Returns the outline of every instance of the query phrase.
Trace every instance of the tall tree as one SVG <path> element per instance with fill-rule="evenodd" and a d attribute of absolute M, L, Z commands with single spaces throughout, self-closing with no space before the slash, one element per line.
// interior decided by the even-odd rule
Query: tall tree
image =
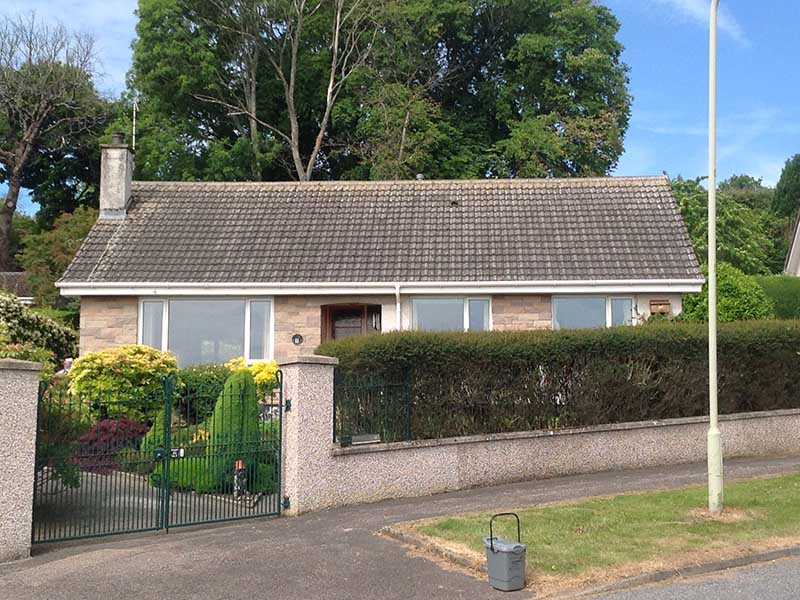
<path fill-rule="evenodd" d="M 589 0 L 472 0 L 467 20 L 456 18 L 446 24 L 443 42 L 450 75 L 437 93 L 444 107 L 459 117 L 467 134 L 481 140 L 490 173 L 502 176 L 579 176 L 605 174 L 615 165 L 622 151 L 622 140 L 629 119 L 630 99 L 627 90 L 627 68 L 621 60 L 622 47 L 616 38 L 620 24 L 607 8 Z"/>
<path fill-rule="evenodd" d="M 717 238 L 719 259 L 728 263 L 748 274 L 767 274 L 781 271 L 783 247 L 779 245 L 780 236 L 776 236 L 774 229 L 774 216 L 768 212 L 750 208 L 725 191 L 719 191 L 717 198 Z M 672 187 L 699 261 L 705 261 L 707 254 L 707 216 L 708 192 L 701 184 L 703 178 L 685 179 L 679 177 L 672 181 Z"/>
<path fill-rule="evenodd" d="M 774 193 L 774 189 L 763 185 L 763 180 L 744 174 L 739 175 L 734 175 L 721 182 L 718 187 L 719 191 L 727 194 L 746 206 L 750 208 L 761 210 L 770 210 L 772 205 Z"/>
<path fill-rule="evenodd" d="M 614 167 L 621 153 L 630 110 L 627 73 L 617 36 L 619 24 L 608 9 L 592 0 L 381 0 L 380 5 L 366 0 L 217 0 L 201 3 L 184 0 L 140 0 L 131 85 L 142 96 L 141 148 L 137 148 L 138 175 L 156 178 L 253 178 L 256 161 L 262 179 L 413 177 L 417 172 L 439 177 L 532 176 L 581 176 L 605 174 Z"/>
<path fill-rule="evenodd" d="M 96 221 L 99 213 L 96 209 L 83 206 L 70 213 L 64 213 L 54 220 L 53 229 L 31 233 L 23 238 L 22 245 L 18 258 L 27 273 L 30 286 L 38 304 L 45 306 L 53 306 L 60 302 L 64 307 L 73 301 L 60 296 L 54 284 L 66 270 L 89 231 Z"/>
<path fill-rule="evenodd" d="M 435 97 L 435 92 L 449 75 L 447 63 L 442 54 L 442 40 L 446 22 L 458 18 L 464 19 L 472 12 L 465 0 L 446 0 L 433 4 L 428 0 L 408 0 L 404 2 L 388 2 L 382 16 L 381 33 L 376 38 L 369 61 L 352 78 L 334 114 L 334 143 L 329 155 L 340 175 L 345 178 L 404 179 L 413 177 L 419 173 L 429 177 L 452 178 L 481 176 L 481 169 L 473 160 L 478 151 L 470 145 L 456 125 L 451 122 L 442 105 Z"/>
<path fill-rule="evenodd" d="M 793 221 L 800 206 L 800 154 L 797 154 L 786 161 L 780 177 L 775 189 L 773 204 L 773 208 L 776 213 L 790 217 Z"/>
<path fill-rule="evenodd" d="M 258 123 L 289 145 L 296 178 L 303 182 L 311 179 L 327 136 L 334 104 L 351 74 L 365 62 L 378 29 L 373 16 L 381 10 L 380 2 L 361 0 L 291 0 L 280 2 L 246 0 L 240 1 L 227 1 L 221 9 L 230 11 L 231 18 L 217 21 L 233 39 L 233 87 L 239 88 L 224 97 L 201 94 L 197 98 L 224 106 L 230 116 L 244 115 L 249 119 L 251 132 Z M 307 66 L 319 61 L 327 66 L 323 77 L 318 83 L 324 87 L 324 100 L 321 111 L 314 115 L 315 130 L 313 145 L 309 149 L 302 148 L 300 117 L 298 105 L 298 79 Z M 256 99 L 258 64 L 261 57 L 272 67 L 283 91 L 288 128 L 281 127 L 279 122 L 259 113 Z"/>
<path fill-rule="evenodd" d="M 0 178 L 8 182 L 8 191 L 4 202 L 0 209 L 0 270 L 6 270 L 11 266 L 10 243 L 11 224 L 24 178 L 38 151 L 62 147 L 67 139 L 90 129 L 98 122 L 99 99 L 93 85 L 92 76 L 94 66 L 93 41 L 89 36 L 70 32 L 60 25 L 50 26 L 39 23 L 32 14 L 15 18 L 3 18 L 0 22 L 0 163 L 2 167 Z"/>
<path fill-rule="evenodd" d="M 118 108 L 116 103 L 102 100 L 99 104 L 94 126 L 69 137 L 64 137 L 57 146 L 41 146 L 37 148 L 22 181 L 23 186 L 31 191 L 31 199 L 39 206 L 36 216 L 37 224 L 44 229 L 50 229 L 58 216 L 66 212 L 72 213 L 79 206 L 98 207 L 99 192 L 101 132 L 111 121 Z"/>

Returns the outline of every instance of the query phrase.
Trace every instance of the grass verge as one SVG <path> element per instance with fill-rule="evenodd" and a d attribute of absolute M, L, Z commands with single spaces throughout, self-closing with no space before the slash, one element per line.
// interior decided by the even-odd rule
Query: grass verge
<path fill-rule="evenodd" d="M 580 585 L 605 583 L 611 580 L 657 570 L 673 568 L 726 559 L 800 542 L 800 474 L 730 483 L 725 488 L 725 512 L 714 518 L 703 509 L 706 503 L 706 488 L 695 488 L 619 495 L 563 504 L 519 509 L 523 542 L 528 543 L 527 568 L 531 581 Z M 488 536 L 488 522 L 491 514 L 453 516 L 409 525 L 410 529 L 450 552 L 457 552 L 479 560 L 484 551 L 482 537 Z M 495 534 L 515 539 L 516 530 L 513 519 L 495 520 Z"/>

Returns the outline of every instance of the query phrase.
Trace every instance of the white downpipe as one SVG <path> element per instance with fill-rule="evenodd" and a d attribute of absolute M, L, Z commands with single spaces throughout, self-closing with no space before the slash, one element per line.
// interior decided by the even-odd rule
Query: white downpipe
<path fill-rule="evenodd" d="M 395 290 L 396 312 L 396 326 L 398 331 L 402 331 L 402 314 L 401 309 L 400 290 L 401 286 L 400 283 L 395 283 L 394 286 Z"/>
<path fill-rule="evenodd" d="M 708 449 L 708 508 L 711 513 L 720 513 L 723 508 L 723 461 L 721 435 L 718 423 L 718 382 L 717 359 L 717 304 L 716 207 L 716 141 L 717 67 L 717 21 L 719 0 L 711 0 L 709 32 L 709 92 L 708 169 L 709 173 L 708 190 L 708 278 L 709 388 L 709 426 L 707 439 Z"/>

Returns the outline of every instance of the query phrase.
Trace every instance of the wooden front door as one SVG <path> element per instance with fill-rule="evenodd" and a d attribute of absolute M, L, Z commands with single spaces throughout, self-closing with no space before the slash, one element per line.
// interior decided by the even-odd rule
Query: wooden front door
<path fill-rule="evenodd" d="M 381 331 L 381 306 L 364 304 L 336 304 L 322 306 L 322 341 L 341 339 L 357 335 L 363 335 Z"/>

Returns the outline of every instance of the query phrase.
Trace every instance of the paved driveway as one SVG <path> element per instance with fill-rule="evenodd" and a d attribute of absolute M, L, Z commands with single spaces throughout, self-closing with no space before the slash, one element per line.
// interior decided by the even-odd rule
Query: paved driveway
<path fill-rule="evenodd" d="M 108 538 L 90 543 L 37 548 L 37 557 L 0 568 L 0 596 L 17 600 L 33 599 L 125 598 L 284 599 L 339 599 L 380 598 L 384 599 L 531 598 L 531 593 L 504 594 L 492 591 L 484 582 L 457 571 L 445 569 L 376 534 L 382 525 L 464 511 L 490 510 L 618 492 L 671 487 L 704 482 L 705 464 L 568 477 L 325 511 L 294 518 L 258 519 L 226 525 L 123 538 Z M 800 457 L 775 460 L 742 460 L 726 462 L 727 477 L 746 477 L 800 471 Z"/>
<path fill-rule="evenodd" d="M 78 488 L 54 487 L 59 493 L 40 495 L 34 507 L 35 521 L 34 539 L 38 541 L 122 531 L 153 529 L 158 527 L 161 519 L 161 491 L 150 484 L 148 477 L 114 470 L 108 474 L 81 472 L 81 484 Z M 279 499 L 277 494 L 259 495 L 238 500 L 230 494 L 198 494 L 173 490 L 170 495 L 169 520 L 171 526 L 203 521 L 218 520 L 273 513 L 277 511 Z"/>

